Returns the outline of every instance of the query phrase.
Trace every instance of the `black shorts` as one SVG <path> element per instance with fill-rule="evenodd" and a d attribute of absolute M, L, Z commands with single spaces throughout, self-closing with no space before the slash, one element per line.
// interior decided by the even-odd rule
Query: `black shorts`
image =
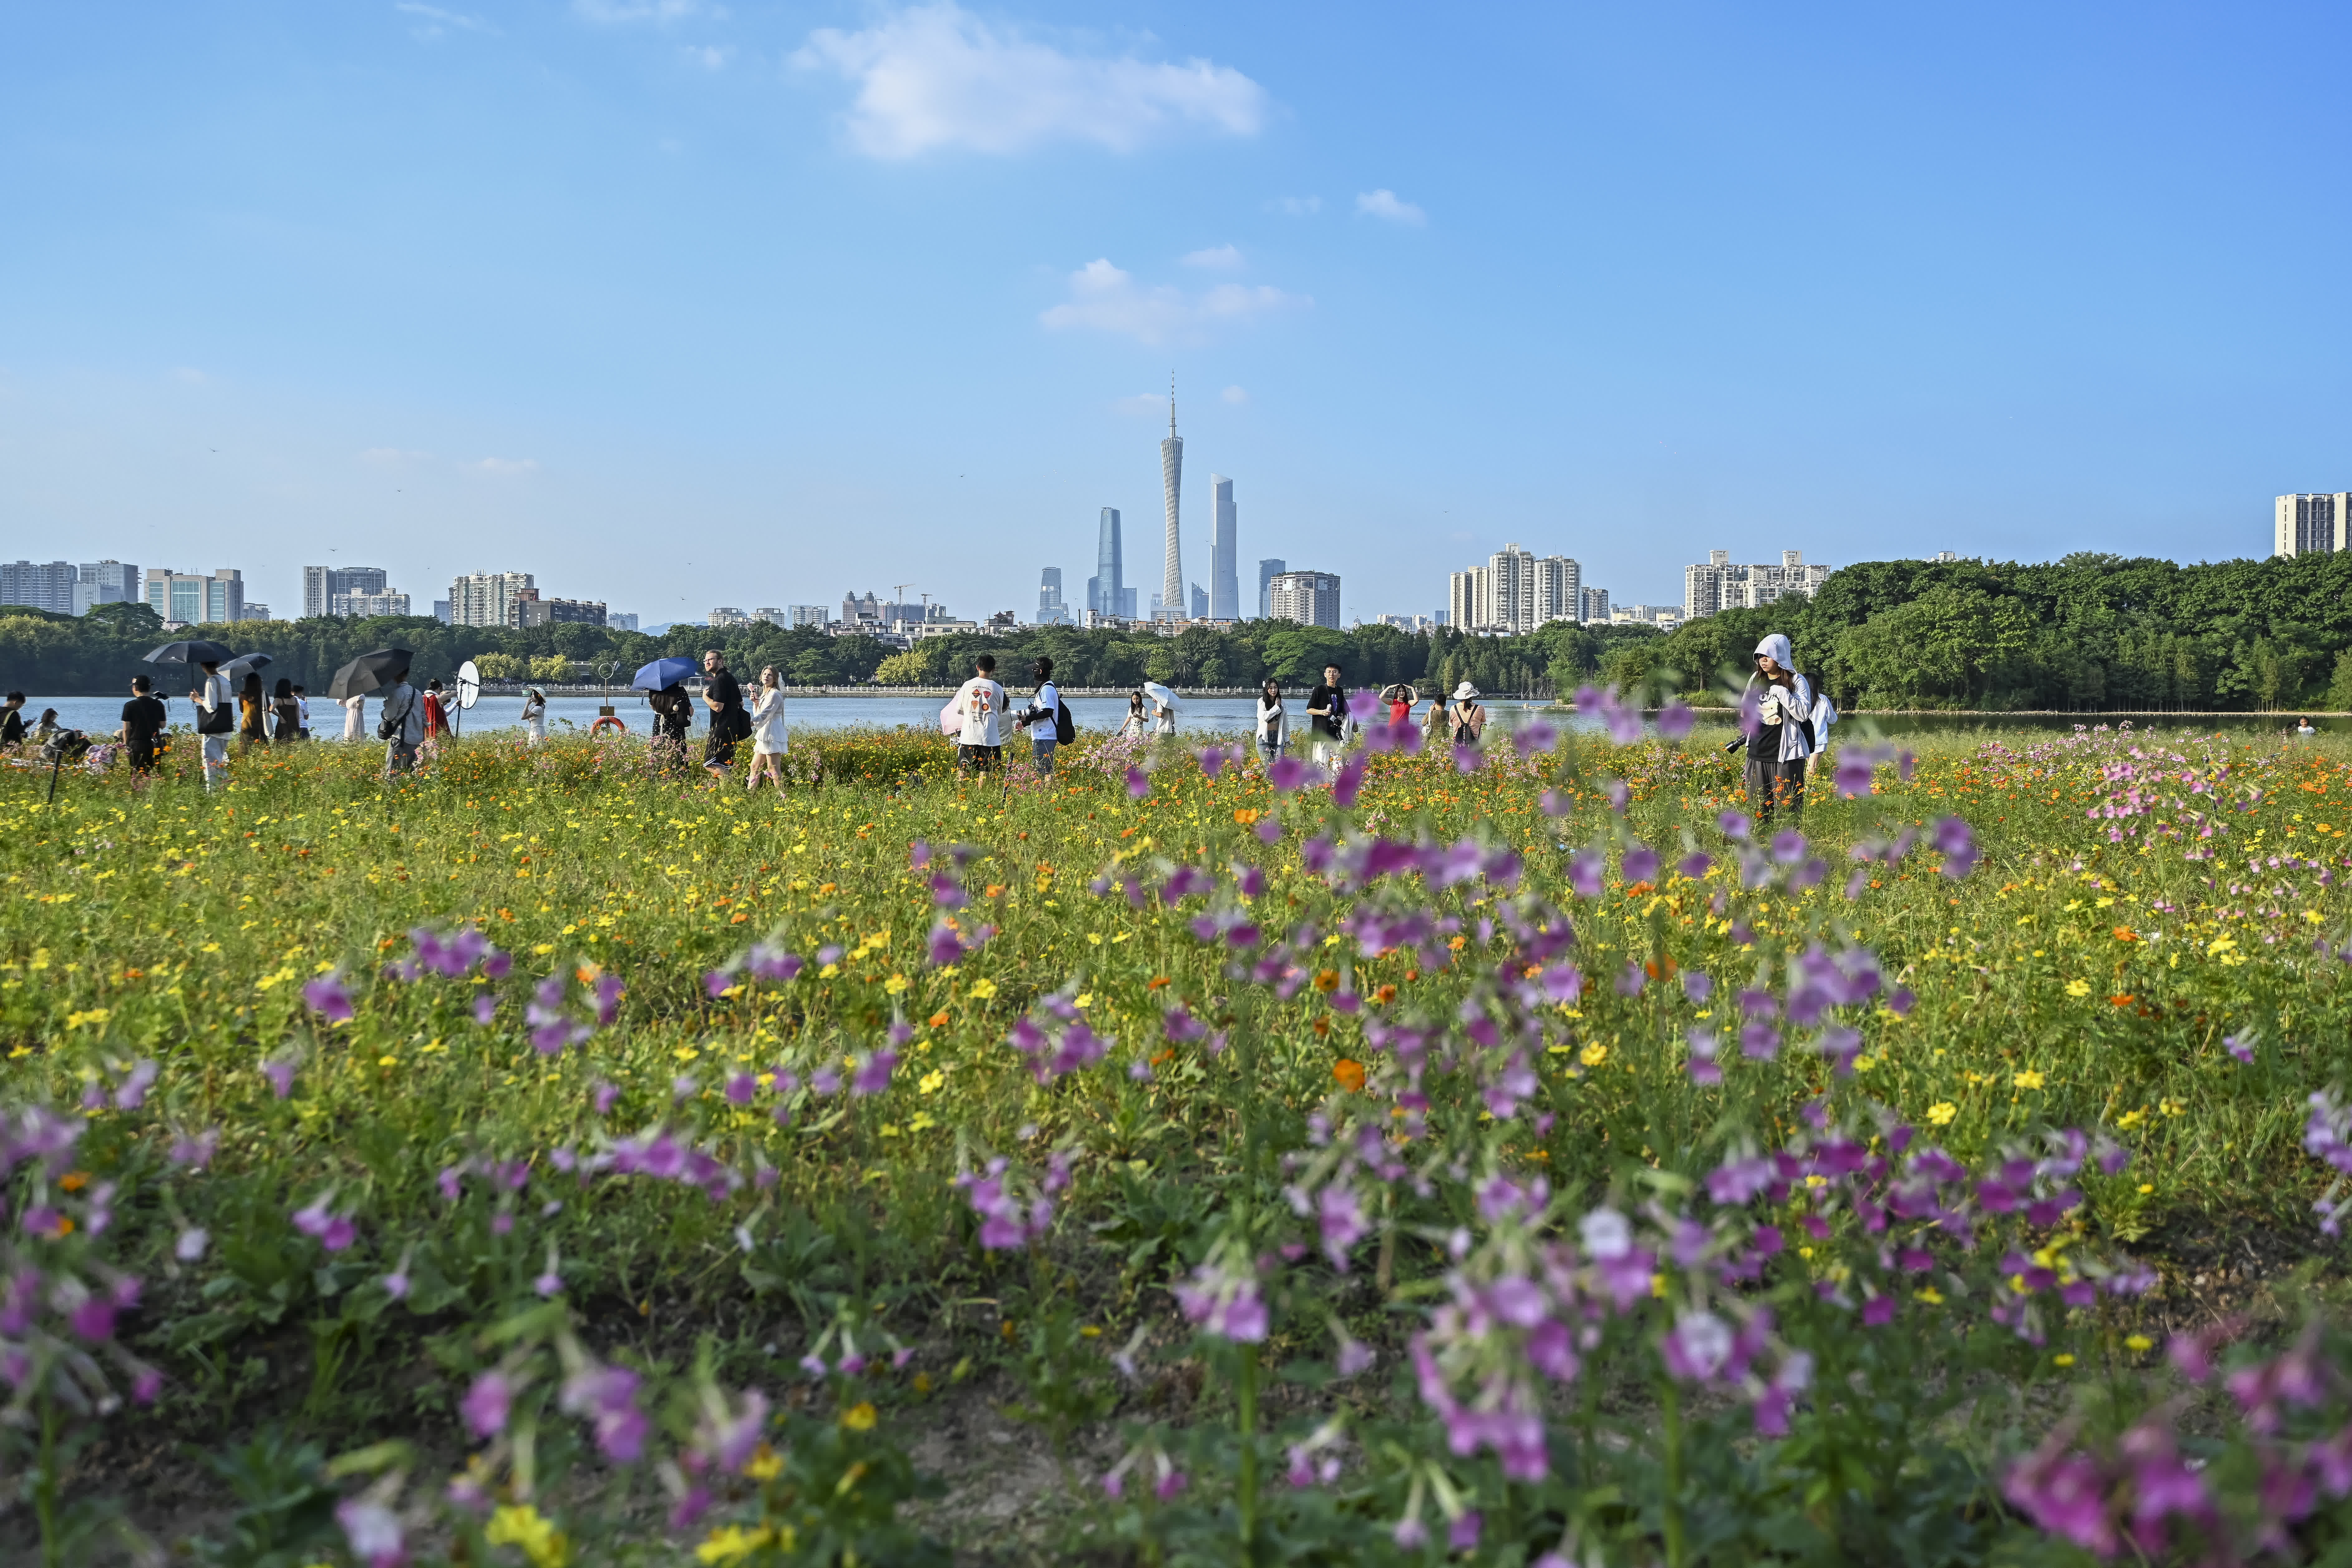
<path fill-rule="evenodd" d="M 706 739 L 705 765 L 730 765 L 734 758 L 735 749 L 739 742 L 731 738 L 725 739 L 714 734 Z"/>
<path fill-rule="evenodd" d="M 136 773 L 152 772 L 158 758 L 154 741 L 151 738 L 133 737 L 129 741 L 126 747 L 130 769 Z"/>
<path fill-rule="evenodd" d="M 976 772 L 987 770 L 997 765 L 1001 756 L 1001 746 L 959 744 L 961 765 Z"/>

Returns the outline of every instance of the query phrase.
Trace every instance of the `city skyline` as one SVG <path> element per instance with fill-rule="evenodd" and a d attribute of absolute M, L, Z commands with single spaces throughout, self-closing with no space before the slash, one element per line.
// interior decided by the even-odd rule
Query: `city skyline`
<path fill-rule="evenodd" d="M 291 605 L 321 530 L 372 542 L 361 553 L 422 596 L 479 559 L 600 562 L 572 585 L 671 621 L 760 590 L 711 581 L 785 549 L 809 586 L 879 574 L 877 548 L 959 561 L 958 602 L 1021 606 L 1033 561 L 1080 564 L 1068 533 L 1107 500 L 1150 515 L 1134 454 L 1176 370 L 1190 456 L 1243 478 L 1257 554 L 1342 564 L 1350 616 L 1428 610 L 1431 547 L 1463 562 L 1540 533 L 1629 600 L 1671 602 L 1681 568 L 1738 531 L 1799 539 L 1827 561 L 1962 553 L 2046 560 L 2081 548 L 2194 559 L 2261 555 L 2267 498 L 2340 478 L 2352 390 L 2274 369 L 2333 351 L 2352 321 L 2332 271 L 2352 127 L 2274 84 L 2279 59 L 2334 58 L 2352 35 L 2341 8 L 2189 6 L 2160 26 L 2008 6 L 1875 17 L 1516 9 L 1428 29 L 1356 18 L 1335 53 L 1328 18 L 1213 4 L 1176 16 L 1024 1 L 984 17 L 956 5 L 499 5 L 463 26 L 409 10 L 191 2 L 123 28 L 87 7 L 16 7 L 0 23 L 0 100 L 13 242 L 0 257 L 0 515 L 58 558 L 185 559 L 186 541 L 254 564 L 254 596 Z M 1699 213 L 1742 244 L 1596 245 L 1601 234 L 1682 234 Z M 1191 59 L 1229 96 L 1180 106 L 1151 96 Z M 2285 209 L 2302 214 L 2295 247 L 2248 244 Z"/>

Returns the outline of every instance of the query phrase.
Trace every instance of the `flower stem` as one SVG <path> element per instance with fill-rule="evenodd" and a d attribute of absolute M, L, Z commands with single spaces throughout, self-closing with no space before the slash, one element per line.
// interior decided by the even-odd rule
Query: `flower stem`
<path fill-rule="evenodd" d="M 1671 1380 L 1664 1384 L 1663 1393 L 1664 1484 L 1662 1510 L 1666 1568 L 1684 1568 L 1686 1560 L 1684 1521 L 1680 1506 L 1683 1479 L 1682 1434 L 1677 1393 Z"/>
<path fill-rule="evenodd" d="M 1238 1494 L 1239 1528 L 1243 1561 L 1249 1562 L 1255 1533 L 1257 1504 L 1257 1452 L 1255 1440 L 1258 1360 L 1255 1343 L 1240 1345 L 1240 1370 L 1237 1386 L 1237 1426 L 1240 1440 Z"/>
<path fill-rule="evenodd" d="M 39 1478 L 36 1487 L 35 1504 L 41 1536 L 43 1568 L 63 1568 L 63 1544 L 58 1533 L 57 1513 L 58 1484 L 57 1443 L 58 1414 L 55 1401 L 44 1395 L 41 1399 Z"/>

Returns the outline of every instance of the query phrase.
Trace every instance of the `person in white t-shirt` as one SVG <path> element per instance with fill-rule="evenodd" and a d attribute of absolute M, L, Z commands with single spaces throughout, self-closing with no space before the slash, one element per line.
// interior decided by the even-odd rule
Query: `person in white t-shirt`
<path fill-rule="evenodd" d="M 1052 778 L 1054 758 L 1058 741 L 1058 717 L 1061 699 L 1052 677 L 1054 662 L 1050 657 L 1039 656 L 1033 664 L 1033 674 L 1038 684 L 1033 704 L 1016 718 L 1016 726 L 1028 733 L 1034 724 L 1043 728 L 1031 732 L 1034 763 L 1040 777 Z"/>
<path fill-rule="evenodd" d="M 994 766 L 1001 756 L 1002 735 L 1001 723 L 1007 707 L 1006 689 L 993 677 L 994 658 L 984 653 L 976 659 L 976 674 L 959 689 L 953 705 L 961 717 L 958 757 L 961 766 L 980 773 Z"/>
<path fill-rule="evenodd" d="M 227 744 L 235 719 L 222 720 L 215 716 L 225 709 L 233 716 L 235 710 L 229 678 L 220 673 L 217 661 L 205 661 L 201 666 L 203 675 L 189 697 L 197 709 L 205 787 L 209 792 L 227 775 Z M 223 725 L 217 732 L 211 732 L 212 724 Z"/>

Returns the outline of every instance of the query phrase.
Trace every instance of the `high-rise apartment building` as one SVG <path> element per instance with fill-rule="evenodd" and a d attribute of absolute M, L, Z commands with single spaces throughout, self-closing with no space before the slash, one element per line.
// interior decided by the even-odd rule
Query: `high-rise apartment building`
<path fill-rule="evenodd" d="M 411 613 L 411 597 L 405 593 L 387 591 L 373 593 L 345 593 L 333 595 L 325 614 L 339 618 L 365 618 L 378 616 L 408 616 Z"/>
<path fill-rule="evenodd" d="M 141 574 L 138 566 L 109 560 L 77 564 L 70 613 L 79 616 L 100 604 L 142 602 Z"/>
<path fill-rule="evenodd" d="M 1258 619 L 1272 618 L 1270 586 L 1273 578 L 1287 570 L 1286 561 L 1277 558 L 1263 559 L 1258 563 L 1258 585 L 1259 593 Z"/>
<path fill-rule="evenodd" d="M 1537 557 L 1516 543 L 1508 543 L 1484 566 L 1449 574 L 1447 624 L 1469 631 L 1524 636 L 1552 621 L 1580 619 L 1581 568 L 1575 559 L 1559 555 Z"/>
<path fill-rule="evenodd" d="M 450 625 L 490 626 L 511 626 L 520 625 L 520 613 L 515 606 L 527 595 L 537 598 L 534 575 L 528 573 L 476 573 L 457 577 L 451 584 Z"/>
<path fill-rule="evenodd" d="M 2281 495 L 2275 499 L 2273 553 L 2280 555 L 2339 552 L 2352 547 L 2352 492 Z"/>
<path fill-rule="evenodd" d="M 241 574 L 237 569 L 218 568 L 211 574 L 184 574 L 160 567 L 146 569 L 143 584 L 145 601 L 164 621 L 182 624 L 228 624 L 247 618 Z"/>
<path fill-rule="evenodd" d="M 788 607 L 789 626 L 793 628 L 810 627 L 822 629 L 830 618 L 826 605 L 795 605 Z M 617 617 L 608 615 L 607 624 L 608 627 L 614 625 Z M 630 629 L 635 629 L 633 619 Z"/>
<path fill-rule="evenodd" d="M 635 632 L 639 629 L 639 617 L 637 613 L 625 613 L 608 612 L 606 625 L 608 629 Z M 799 606 L 795 608 L 815 608 L 822 611 L 822 606 Z M 818 624 L 823 624 L 821 615 Z"/>
<path fill-rule="evenodd" d="M 1173 375 L 1171 372 L 1170 408 L 1170 434 L 1161 444 L 1164 507 L 1165 510 L 1162 603 L 1172 607 L 1182 605 L 1184 581 L 1181 564 L 1179 522 L 1183 442 L 1177 433 Z"/>
<path fill-rule="evenodd" d="M 1270 618 L 1289 620 L 1301 624 L 1337 629 L 1340 624 L 1340 579 L 1338 574 L 1305 570 L 1277 574 L 1269 583 Z"/>
<path fill-rule="evenodd" d="M 1213 473 L 1211 477 L 1213 515 L 1211 550 L 1210 618 L 1236 621 L 1241 616 L 1238 584 L 1237 517 L 1231 479 Z"/>
<path fill-rule="evenodd" d="M 718 606 L 709 611 L 705 624 L 712 628 L 728 627 L 750 624 L 752 618 L 739 607 L 728 606 Z"/>
<path fill-rule="evenodd" d="M 1210 595 L 1199 584 L 1193 584 L 1189 590 L 1191 619 L 1199 620 L 1210 618 Z"/>
<path fill-rule="evenodd" d="M 382 595 L 391 593 L 386 569 L 373 567 L 337 567 L 312 565 L 303 567 L 304 580 L 303 616 L 307 618 L 343 615 L 333 607 L 336 598 L 345 595 Z"/>
<path fill-rule="evenodd" d="M 531 596 L 513 601 L 517 619 L 510 624 L 521 629 L 551 624 L 585 624 L 602 626 L 607 623 L 607 610 L 605 603 L 541 597 L 534 593 Z M 776 612 L 755 612 L 751 619 L 761 619 Z"/>
<path fill-rule="evenodd" d="M 22 560 L 0 564 L 0 605 L 16 605 L 63 614 L 73 614 L 74 587 L 79 577 L 75 564 L 62 561 L 41 563 Z"/>
<path fill-rule="evenodd" d="M 1475 631 L 1487 626 L 1490 595 L 1489 568 L 1480 567 L 1450 573 L 1447 612 L 1448 623 L 1451 626 L 1467 631 Z"/>
<path fill-rule="evenodd" d="M 1609 591 L 1600 587 L 1589 587 L 1581 589 L 1580 620 L 1587 624 L 1606 624 L 1612 619 Z"/>
<path fill-rule="evenodd" d="M 1086 608 L 1090 614 L 1121 616 L 1131 616 L 1125 586 L 1120 513 L 1118 508 L 1103 507 L 1099 516 L 1096 575 L 1088 580 Z"/>
<path fill-rule="evenodd" d="M 1727 551 L 1710 551 L 1708 562 L 1685 566 L 1684 605 L 1685 618 L 1693 619 L 1727 610 L 1762 607 L 1794 591 L 1812 595 L 1833 569 L 1822 564 L 1804 563 L 1800 551 L 1783 551 L 1779 563 L 1732 563 Z"/>

